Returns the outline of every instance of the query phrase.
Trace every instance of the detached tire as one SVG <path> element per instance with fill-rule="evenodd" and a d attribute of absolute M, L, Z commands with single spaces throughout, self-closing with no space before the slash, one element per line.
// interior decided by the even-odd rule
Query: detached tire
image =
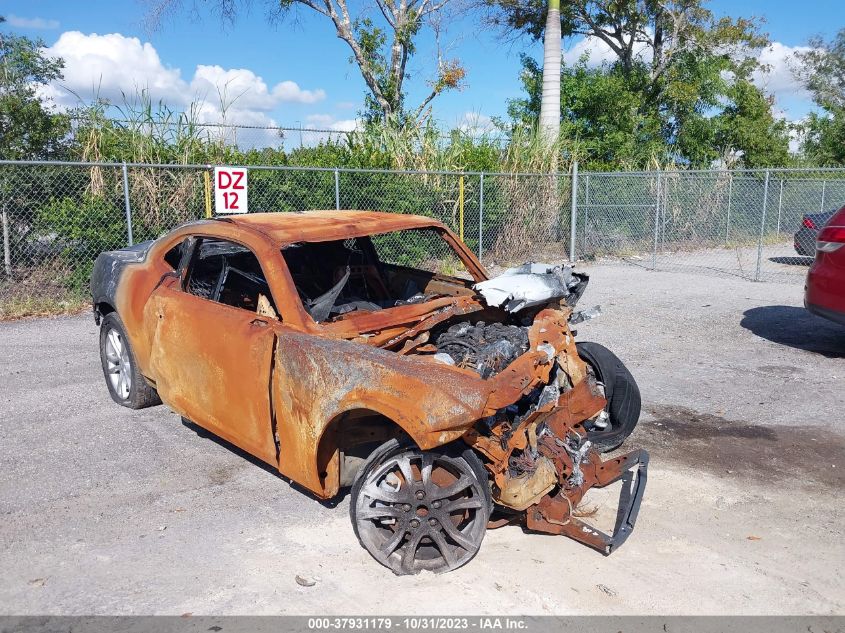
<path fill-rule="evenodd" d="M 634 430 L 639 420 L 641 409 L 641 395 L 635 380 L 623 362 L 612 352 L 603 346 L 593 342 L 580 342 L 576 344 L 579 355 L 593 370 L 597 381 L 603 383 L 608 404 L 606 409 L 609 416 L 608 425 L 606 429 L 597 429 L 588 432 L 588 437 L 599 451 L 603 453 L 612 451 L 619 447 Z"/>
<path fill-rule="evenodd" d="M 139 409 L 162 404 L 156 391 L 139 372 L 136 360 L 126 335 L 125 328 L 117 313 L 111 312 L 103 318 L 100 330 L 100 355 L 103 372 L 110 395 L 116 403 L 131 409 Z"/>

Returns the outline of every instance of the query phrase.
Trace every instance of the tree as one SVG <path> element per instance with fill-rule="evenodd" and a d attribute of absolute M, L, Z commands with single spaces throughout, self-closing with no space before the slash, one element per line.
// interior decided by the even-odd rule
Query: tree
<path fill-rule="evenodd" d="M 777 119 L 772 115 L 772 99 L 763 94 L 761 90 L 748 81 L 741 80 L 733 83 L 730 87 L 727 95 L 731 100 L 722 113 L 715 118 L 715 145 L 724 158 L 737 151 L 742 151 L 742 161 L 748 168 L 786 165 L 789 158 L 789 139 L 786 121 Z"/>
<path fill-rule="evenodd" d="M 35 159 L 50 158 L 61 149 L 69 128 L 67 118 L 47 111 L 37 93 L 37 88 L 61 77 L 62 61 L 44 56 L 42 42 L 0 31 L 0 157 L 7 159 Z M 3 236 L 3 271 L 10 279 L 13 273 L 12 255 L 20 235 L 31 230 L 32 205 L 37 196 L 32 194 L 33 178 L 21 178 L 22 173 L 17 170 L 8 170 L 0 175 L 0 220 Z M 6 21 L 0 15 L 0 26 Z M 16 192 L 17 199 L 13 200 L 12 192 Z"/>
<path fill-rule="evenodd" d="M 47 158 L 61 150 L 63 140 L 69 129 L 67 117 L 49 111 L 39 97 L 37 87 L 61 78 L 62 60 L 46 57 L 42 51 L 44 42 L 0 31 L 0 156 L 7 159 L 32 159 Z M 6 19 L 0 16 L 0 25 Z"/>
<path fill-rule="evenodd" d="M 756 51 L 768 41 L 751 19 L 715 18 L 703 5 L 704 0 L 570 0 L 561 10 L 561 29 L 564 37 L 580 35 L 603 43 L 615 58 L 590 71 L 584 64 L 563 70 L 562 104 L 565 129 L 568 102 L 580 116 L 595 117 L 581 129 L 590 156 L 602 164 L 609 160 L 636 161 L 675 161 L 705 167 L 721 155 L 715 143 L 718 116 L 726 107 L 737 105 L 732 98 L 751 98 L 751 92 L 732 88 L 737 85 L 749 86 L 750 75 L 758 66 Z M 493 20 L 500 26 L 536 39 L 542 37 L 547 20 L 546 7 L 540 0 L 486 0 L 493 8 Z M 731 112 L 736 125 L 745 116 L 759 116 L 759 111 L 747 103 Z M 620 144 L 616 151 L 598 136 L 609 132 Z M 619 122 L 609 121 L 618 103 Z M 751 141 L 749 135 L 734 135 L 734 140 Z M 736 148 L 741 156 L 753 155 L 742 147 Z M 566 94 L 567 89 L 577 91 L 577 100 Z M 608 99 L 604 113 L 598 98 Z M 616 92 L 607 92 L 606 87 L 614 84 Z M 768 104 L 769 115 L 772 103 L 761 101 L 756 106 Z"/>
<path fill-rule="evenodd" d="M 752 20 L 723 18 L 716 20 L 711 12 L 703 7 L 704 0 L 569 0 L 560 12 L 562 37 L 582 36 L 595 38 L 607 45 L 620 62 L 624 76 L 629 76 L 637 71 L 637 60 L 645 60 L 648 64 L 652 96 L 658 96 L 662 80 L 676 58 L 686 53 L 713 55 L 731 55 L 743 64 L 753 60 L 752 51 L 766 44 L 768 40 L 758 32 L 756 24 Z M 526 34 L 535 39 L 541 39 L 547 20 L 545 0 L 486 0 L 493 10 L 492 22 L 515 32 Z"/>
<path fill-rule="evenodd" d="M 838 165 L 845 164 L 845 28 L 842 28 L 831 42 L 826 42 L 819 37 L 813 38 L 810 42 L 811 47 L 809 51 L 797 54 L 799 63 L 796 67 L 796 74 L 813 95 L 814 101 L 822 111 L 811 113 L 804 127 L 803 151 L 810 160 L 820 165 Z"/>
<path fill-rule="evenodd" d="M 542 95 L 539 119 L 540 129 L 546 141 L 555 142 L 559 136 L 560 127 L 561 53 L 560 0 L 548 0 L 546 27 L 544 33 L 544 55 Z"/>
<path fill-rule="evenodd" d="M 415 39 L 426 25 L 431 26 L 437 38 L 440 32 L 438 19 L 454 0 L 366 0 L 351 8 L 347 0 L 274 0 L 270 16 L 275 19 L 295 18 L 298 10 L 318 15 L 331 23 L 337 36 L 349 47 L 352 61 L 356 64 L 367 87 L 367 114 L 372 118 L 418 123 L 430 113 L 430 104 L 441 92 L 461 87 L 466 73 L 458 60 L 446 58 L 438 52 L 435 75 L 428 83 L 431 91 L 421 102 L 409 108 L 405 101 L 404 85 L 409 75 L 407 67 L 409 60 L 416 51 Z M 154 27 L 168 14 L 181 8 L 184 0 L 150 0 L 151 6 L 147 21 Z M 237 14 L 236 0 L 211 0 L 224 20 L 233 20 Z"/>
<path fill-rule="evenodd" d="M 647 165 L 656 158 L 665 156 L 668 150 L 661 134 L 661 121 L 655 112 L 649 115 L 640 111 L 640 93 L 631 87 L 618 68 L 608 65 L 589 67 L 587 57 L 572 65 L 564 65 L 560 75 L 560 136 L 568 141 L 572 151 L 579 156 L 582 163 L 589 169 L 612 169 L 623 167 L 635 168 Z M 537 120 L 543 88 L 542 72 L 535 60 L 523 54 L 521 80 L 527 97 L 509 101 L 508 114 L 517 126 L 530 129 Z"/>

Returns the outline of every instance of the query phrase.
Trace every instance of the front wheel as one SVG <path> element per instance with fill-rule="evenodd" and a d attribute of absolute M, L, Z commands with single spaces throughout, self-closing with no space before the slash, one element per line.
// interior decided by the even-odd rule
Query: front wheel
<path fill-rule="evenodd" d="M 139 371 L 122 322 L 117 313 L 111 312 L 103 318 L 100 331 L 100 355 L 103 372 L 110 395 L 117 404 L 133 409 L 140 409 L 162 403 L 155 389 L 149 385 Z"/>
<path fill-rule="evenodd" d="M 609 452 L 619 447 L 634 430 L 639 420 L 641 409 L 641 397 L 639 389 L 631 373 L 620 359 L 612 352 L 600 344 L 592 342 L 580 342 L 576 344 L 579 356 L 588 364 L 596 380 L 603 385 L 607 406 L 608 422 L 605 428 L 588 429 L 588 437 L 600 453 Z"/>
<path fill-rule="evenodd" d="M 397 440 L 390 440 L 376 449 L 362 466 L 352 487 L 350 512 L 355 534 L 364 548 L 380 563 L 399 575 L 415 574 L 425 570 L 437 573 L 453 570 L 469 562 L 478 551 L 485 534 L 492 504 L 486 472 L 477 456 L 469 448 L 453 447 L 424 451 Z"/>

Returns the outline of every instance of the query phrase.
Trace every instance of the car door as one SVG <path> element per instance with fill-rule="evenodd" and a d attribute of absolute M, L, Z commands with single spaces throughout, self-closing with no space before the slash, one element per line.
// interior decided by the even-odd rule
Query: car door
<path fill-rule="evenodd" d="M 199 238 L 193 247 L 180 277 L 167 278 L 153 293 L 150 300 L 155 326 L 150 363 L 151 371 L 160 395 L 176 412 L 270 464 L 278 464 L 271 420 L 270 379 L 275 340 L 274 317 L 257 314 L 258 304 L 271 305 L 270 314 L 274 312 L 271 295 L 257 258 L 244 246 L 216 238 Z"/>

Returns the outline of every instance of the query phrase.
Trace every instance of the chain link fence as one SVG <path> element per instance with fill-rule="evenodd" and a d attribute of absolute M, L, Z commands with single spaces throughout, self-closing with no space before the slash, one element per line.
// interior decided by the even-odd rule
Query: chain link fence
<path fill-rule="evenodd" d="M 797 254 L 792 239 L 807 214 L 823 212 L 845 205 L 845 170 L 793 170 L 609 173 L 526 174 L 385 171 L 319 168 L 249 167 L 249 212 L 287 212 L 314 209 L 373 209 L 425 215 L 439 219 L 455 231 L 486 264 L 508 264 L 531 260 L 557 261 L 571 259 L 624 262 L 658 270 L 692 270 L 762 281 L 802 281 L 812 257 Z M 212 169 L 208 166 L 0 161 L 0 209 L 2 213 L 3 265 L 0 274 L 0 317 L 53 312 L 86 302 L 89 270 L 99 252 L 158 237 L 181 223 L 205 217 Z M 431 242 L 419 256 L 451 266 L 446 243 Z M 803 228 L 804 239 L 813 241 L 812 230 Z"/>
<path fill-rule="evenodd" d="M 802 282 L 815 252 L 815 231 L 825 223 L 826 214 L 845 205 L 845 170 L 826 169 L 808 170 L 771 169 L 767 170 L 708 171 L 584 174 L 579 181 L 578 190 L 576 251 L 581 258 L 596 259 L 609 256 L 657 270 L 692 270 L 734 276 L 756 281 Z M 804 226 L 805 216 L 821 215 L 809 218 L 810 226 Z"/>

